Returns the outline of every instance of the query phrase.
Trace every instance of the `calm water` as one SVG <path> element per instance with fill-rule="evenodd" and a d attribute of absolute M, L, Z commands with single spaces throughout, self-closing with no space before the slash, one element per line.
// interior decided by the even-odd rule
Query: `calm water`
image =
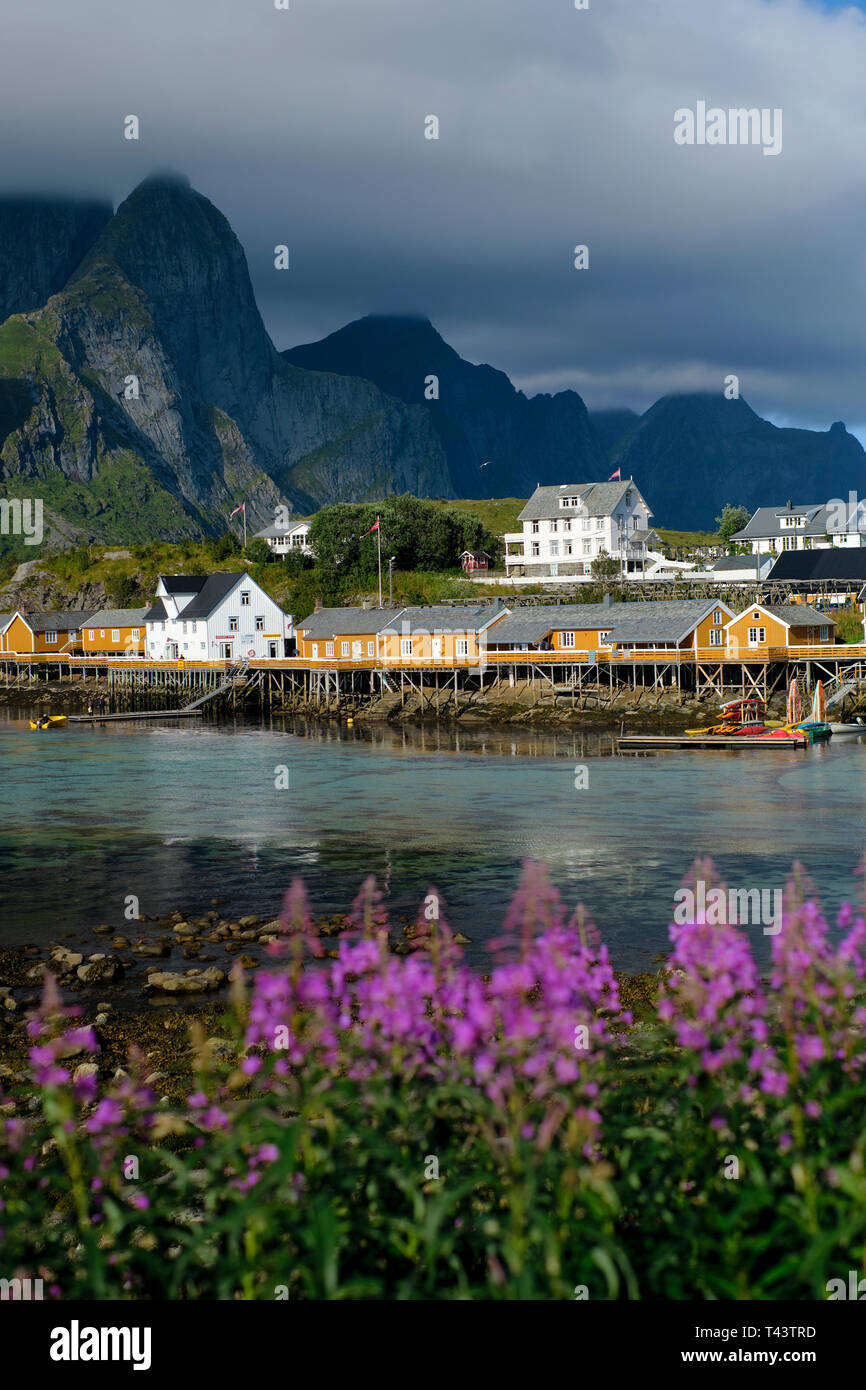
<path fill-rule="evenodd" d="M 570 905 L 583 900 L 602 930 L 618 968 L 645 968 L 666 945 L 673 894 L 695 855 L 712 855 L 730 887 L 780 887 L 794 857 L 803 861 L 829 910 L 854 892 L 866 802 L 866 747 L 858 738 L 798 752 L 699 752 L 612 756 L 612 737 L 469 731 L 324 728 L 296 723 L 85 726 L 38 734 L 13 714 L 0 710 L 0 942 L 45 941 L 104 921 L 122 927 L 125 895 L 134 893 L 147 914 L 206 910 L 212 897 L 225 898 L 223 914 L 274 913 L 293 874 L 305 877 L 315 912 L 345 910 L 367 872 L 378 875 L 394 913 L 415 911 L 430 883 L 442 891 L 449 919 L 473 940 L 472 956 L 486 960 L 483 942 L 497 931 L 524 856 L 544 860 Z M 575 763 L 588 767 L 589 788 L 575 789 Z M 287 767 L 290 789 L 275 789 L 276 768 Z M 756 946 L 763 959 L 769 940 L 754 928 Z"/>

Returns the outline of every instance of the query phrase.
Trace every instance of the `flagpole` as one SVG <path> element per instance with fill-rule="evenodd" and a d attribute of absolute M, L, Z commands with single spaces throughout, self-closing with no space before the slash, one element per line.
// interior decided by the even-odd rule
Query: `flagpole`
<path fill-rule="evenodd" d="M 377 515 L 377 540 L 378 562 L 378 580 L 379 608 L 381 609 L 383 605 L 382 596 L 382 581 L 381 558 L 381 532 L 380 519 Z"/>
<path fill-rule="evenodd" d="M 244 502 L 243 511 L 243 522 L 244 544 L 244 550 L 246 550 L 247 544 L 247 532 L 246 523 L 245 504 Z"/>

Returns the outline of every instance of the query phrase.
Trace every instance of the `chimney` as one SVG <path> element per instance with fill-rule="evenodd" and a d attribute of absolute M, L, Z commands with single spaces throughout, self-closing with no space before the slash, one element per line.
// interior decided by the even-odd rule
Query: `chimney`
<path fill-rule="evenodd" d="M 609 592 L 605 592 L 602 599 L 602 607 L 607 608 L 613 606 L 613 596 Z"/>
<path fill-rule="evenodd" d="M 316 597 L 314 605 L 314 612 L 318 612 L 322 611 L 323 607 L 323 602 L 321 597 Z"/>
<path fill-rule="evenodd" d="M 787 504 L 787 509 L 789 512 L 792 511 L 792 501 L 788 499 Z"/>

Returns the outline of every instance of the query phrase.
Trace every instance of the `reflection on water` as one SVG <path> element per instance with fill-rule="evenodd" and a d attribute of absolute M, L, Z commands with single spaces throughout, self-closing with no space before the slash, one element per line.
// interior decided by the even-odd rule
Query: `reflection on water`
<path fill-rule="evenodd" d="M 806 750 L 675 752 L 637 757 L 616 755 L 614 733 L 470 727 L 321 724 L 297 719 L 108 724 L 32 732 L 19 711 L 0 712 L 0 865 L 3 887 L 0 941 L 47 940 L 105 921 L 121 927 L 125 897 L 135 893 L 144 912 L 203 911 L 213 897 L 225 898 L 224 914 L 274 913 L 293 874 L 304 876 L 316 911 L 345 910 L 366 873 L 374 873 L 387 891 L 392 912 L 413 914 L 431 884 L 444 896 L 449 920 L 473 939 L 472 956 L 483 961 L 485 940 L 496 933 L 525 856 L 545 861 L 568 903 L 585 902 L 622 969 L 643 968 L 665 947 L 674 892 L 695 855 L 711 855 L 731 887 L 780 888 L 793 859 L 803 860 L 830 908 L 853 892 L 864 805 L 866 751 L 859 739 Z M 756 935 L 756 950 L 765 959 L 769 941 Z"/>

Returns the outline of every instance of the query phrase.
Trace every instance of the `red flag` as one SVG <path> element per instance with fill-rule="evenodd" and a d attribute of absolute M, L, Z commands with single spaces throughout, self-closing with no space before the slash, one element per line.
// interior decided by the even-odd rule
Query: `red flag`
<path fill-rule="evenodd" d="M 245 502 L 243 502 L 230 513 L 230 519 L 239 512 L 244 511 L 245 513 Z"/>
<path fill-rule="evenodd" d="M 611 474 L 608 480 L 609 481 L 616 479 L 621 479 L 621 469 L 619 468 L 612 474 Z"/>
<path fill-rule="evenodd" d="M 380 529 L 379 519 L 378 517 L 374 524 L 370 527 L 368 531 L 364 532 L 359 538 L 360 539 L 371 533 Z"/>

